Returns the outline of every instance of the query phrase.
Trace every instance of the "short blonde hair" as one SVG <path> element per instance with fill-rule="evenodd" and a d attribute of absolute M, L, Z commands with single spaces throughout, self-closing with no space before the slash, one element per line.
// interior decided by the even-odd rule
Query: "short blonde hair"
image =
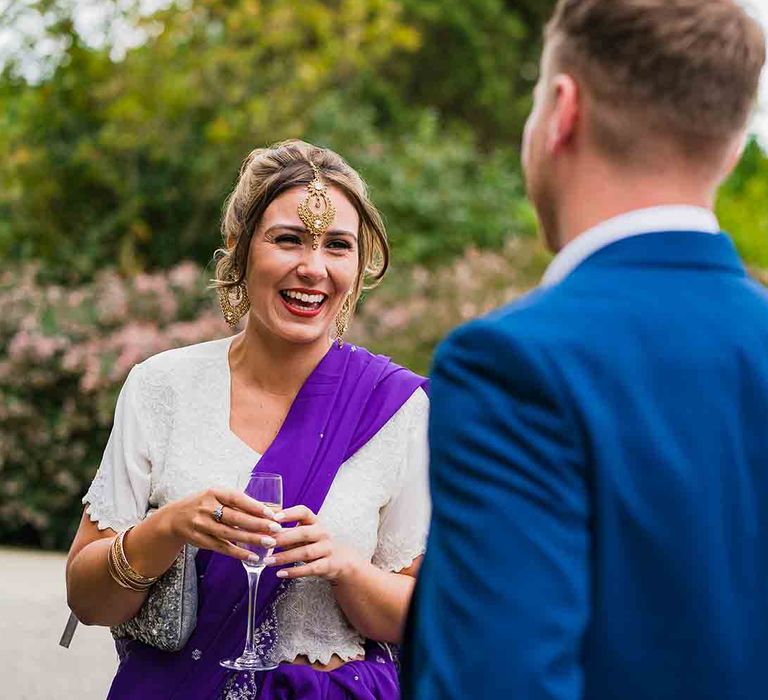
<path fill-rule="evenodd" d="M 572 74 L 582 82 L 596 103 L 594 133 L 599 144 L 615 155 L 624 154 L 651 132 L 669 138 L 691 155 L 725 145 L 746 126 L 755 102 L 766 51 L 764 34 L 758 22 L 733 0 L 560 0 L 546 29 L 546 40 L 551 47 L 554 70 Z"/>
<path fill-rule="evenodd" d="M 386 273 L 389 264 L 390 252 L 382 217 L 369 198 L 366 184 L 358 173 L 340 156 L 333 151 L 298 140 L 289 140 L 264 148 L 253 150 L 243 162 L 237 184 L 226 202 L 221 227 L 225 247 L 217 250 L 214 286 L 218 288 L 231 288 L 241 283 L 245 277 L 251 239 L 270 203 L 287 190 L 297 187 L 305 187 L 315 178 L 311 163 L 317 167 L 326 183 L 338 188 L 354 206 L 360 218 L 358 275 L 353 291 L 353 299 L 357 301 L 362 291 L 376 286 Z"/>

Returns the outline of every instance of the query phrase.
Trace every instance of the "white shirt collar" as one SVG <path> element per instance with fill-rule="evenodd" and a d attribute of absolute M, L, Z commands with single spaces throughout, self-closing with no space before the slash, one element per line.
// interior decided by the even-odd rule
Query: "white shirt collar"
<path fill-rule="evenodd" d="M 660 206 L 636 210 L 611 218 L 584 232 L 568 243 L 553 259 L 544 274 L 541 282 L 542 286 L 551 286 L 560 282 L 585 260 L 600 249 L 610 244 L 629 237 L 647 233 L 673 231 L 699 231 L 705 233 L 716 234 L 720 232 L 720 227 L 717 219 L 713 212 L 707 209 L 690 205 L 678 205 L 676 206 Z"/>

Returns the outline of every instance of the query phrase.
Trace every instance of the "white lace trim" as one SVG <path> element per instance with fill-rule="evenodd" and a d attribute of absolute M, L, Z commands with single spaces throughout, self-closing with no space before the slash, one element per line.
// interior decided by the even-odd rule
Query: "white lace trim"
<path fill-rule="evenodd" d="M 406 541 L 402 538 L 390 535 L 380 538 L 377 553 L 373 558 L 372 563 L 382 570 L 392 572 L 399 572 L 411 566 L 416 559 L 425 553 L 426 547 L 426 532 L 418 543 L 413 541 Z"/>
<path fill-rule="evenodd" d="M 121 518 L 117 517 L 112 513 L 98 509 L 90 500 L 98 501 L 98 497 L 89 491 L 83 501 L 86 506 L 86 512 L 92 522 L 96 523 L 98 530 L 112 529 L 116 532 L 121 532 L 135 525 L 140 521 L 132 518 Z"/>
<path fill-rule="evenodd" d="M 278 636 L 275 651 L 275 658 L 285 661 L 291 661 L 303 654 L 312 662 L 329 663 L 334 654 L 346 661 L 364 654 L 364 640 L 349 623 L 335 600 L 332 587 L 328 581 L 313 577 L 294 580 L 291 584 L 290 593 L 278 601 L 275 607 L 276 616 L 290 633 L 281 632 Z"/>

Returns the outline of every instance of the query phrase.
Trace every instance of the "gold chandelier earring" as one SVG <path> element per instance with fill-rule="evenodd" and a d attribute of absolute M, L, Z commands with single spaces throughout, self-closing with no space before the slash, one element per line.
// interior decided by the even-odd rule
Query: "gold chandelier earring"
<path fill-rule="evenodd" d="M 222 312 L 226 321 L 233 331 L 240 320 L 248 311 L 250 307 L 250 302 L 244 280 L 239 283 L 232 286 L 218 288 L 219 301 Z M 230 276 L 230 281 L 235 282 L 239 275 L 235 269 Z"/>
<path fill-rule="evenodd" d="M 336 339 L 338 343 L 339 348 L 343 348 L 343 336 L 347 331 L 350 318 L 352 311 L 352 298 L 350 293 L 346 298 L 336 318 L 336 325 L 337 335 Z"/>

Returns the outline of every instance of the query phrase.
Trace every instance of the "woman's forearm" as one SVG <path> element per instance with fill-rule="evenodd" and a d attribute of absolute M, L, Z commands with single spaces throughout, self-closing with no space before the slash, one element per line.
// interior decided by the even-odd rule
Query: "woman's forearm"
<path fill-rule="evenodd" d="M 107 558 L 112 541 L 111 537 L 104 537 L 90 543 L 83 547 L 68 565 L 66 574 L 68 604 L 80 622 L 89 625 L 113 626 L 131 618 L 138 612 L 147 594 L 134 592 L 123 588 L 114 581 L 108 571 Z"/>
<path fill-rule="evenodd" d="M 334 590 L 337 601 L 351 624 L 365 637 L 377 641 L 388 642 L 397 644 L 401 642 L 405 619 L 416 581 L 412 576 L 404 574 L 385 572 L 368 562 L 361 561 L 352 566 L 348 574 L 337 579 L 334 583 Z"/>
<path fill-rule="evenodd" d="M 124 588 L 115 582 L 108 570 L 107 558 L 114 536 L 107 536 L 97 530 L 95 524 L 89 522 L 87 529 L 75 539 L 66 569 L 68 605 L 83 624 L 111 626 L 121 623 L 135 616 L 146 598 L 147 592 L 139 593 Z M 178 554 L 182 545 L 172 534 L 163 513 L 159 512 L 136 525 L 124 540 L 126 558 L 136 571 L 146 576 L 159 576 L 169 568 Z M 87 543 L 78 542 L 79 537 L 84 537 Z M 84 521 L 89 517 L 85 514 Z"/>

